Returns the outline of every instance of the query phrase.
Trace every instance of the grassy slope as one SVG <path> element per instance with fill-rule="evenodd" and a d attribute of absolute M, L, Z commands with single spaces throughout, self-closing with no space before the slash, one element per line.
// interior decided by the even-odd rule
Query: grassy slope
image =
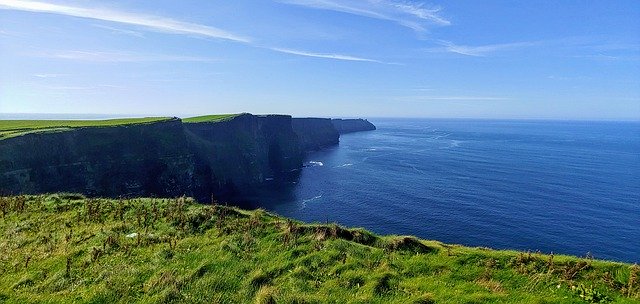
<path fill-rule="evenodd" d="M 306 225 L 275 216 L 263 211 L 244 211 L 229 207 L 196 205 L 188 199 L 87 200 L 81 197 L 61 195 L 0 198 L 0 303 L 58 302 L 127 303 L 133 302 L 240 303 L 485 303 L 580 303 L 590 295 L 621 303 L 640 303 L 640 268 L 626 264 L 589 260 L 563 256 L 552 256 L 454 246 L 407 237 L 380 237 L 359 229 L 345 229 L 335 225 Z"/>
<path fill-rule="evenodd" d="M 222 121 L 229 120 L 237 116 L 243 115 L 241 114 L 216 114 L 214 115 L 210 115 L 191 117 L 182 119 L 183 122 L 188 123 L 209 122 L 217 122 Z"/>
<path fill-rule="evenodd" d="M 218 114 L 216 115 L 211 115 L 192 117 L 183 119 L 183 122 L 188 123 L 192 123 L 211 122 L 216 122 L 228 120 L 240 115 L 242 114 Z"/>
<path fill-rule="evenodd" d="M 125 125 L 134 124 L 142 124 L 163 121 L 171 119 L 167 117 L 148 117 L 144 118 L 129 118 L 119 119 L 97 120 L 0 120 L 0 139 L 8 137 L 11 137 L 33 132 L 45 131 L 64 130 L 71 128 L 92 127 L 104 127 Z"/>

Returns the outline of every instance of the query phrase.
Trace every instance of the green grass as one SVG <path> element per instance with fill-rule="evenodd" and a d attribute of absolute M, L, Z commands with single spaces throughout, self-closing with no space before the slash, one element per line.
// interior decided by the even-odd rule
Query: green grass
<path fill-rule="evenodd" d="M 36 132 L 63 130 L 67 130 L 71 128 L 94 127 L 106 127 L 136 124 L 145 124 L 169 120 L 172 118 L 166 117 L 147 117 L 145 118 L 129 118 L 119 119 L 97 120 L 0 120 L 0 139 Z"/>
<path fill-rule="evenodd" d="M 570 257 L 464 247 L 400 236 L 378 236 L 361 229 L 347 229 L 336 225 L 304 224 L 276 216 L 262 210 L 248 211 L 217 205 L 199 205 L 188 199 L 134 199 L 130 200 L 86 199 L 78 195 L 59 194 L 55 195 L 7 197 L 0 199 L 0 303 L 172 303 L 499 303 L 640 303 L 640 268 L 634 265 Z"/>
<path fill-rule="evenodd" d="M 229 120 L 242 114 L 218 114 L 216 115 L 209 115 L 193 117 L 183 119 L 182 121 L 186 123 L 193 123 L 212 122 L 217 122 Z"/>

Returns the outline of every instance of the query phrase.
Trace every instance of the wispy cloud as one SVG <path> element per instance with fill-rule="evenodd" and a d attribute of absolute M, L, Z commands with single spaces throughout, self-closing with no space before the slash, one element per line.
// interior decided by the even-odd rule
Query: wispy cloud
<path fill-rule="evenodd" d="M 107 63 L 112 62 L 160 62 L 164 61 L 187 62 L 212 62 L 218 59 L 202 57 L 180 56 L 157 54 L 146 54 L 126 52 L 111 52 L 89 51 L 83 51 L 76 50 L 72 51 L 61 51 L 47 52 L 36 54 L 37 57 L 59 59 L 94 62 L 103 62 Z"/>
<path fill-rule="evenodd" d="M 556 81 L 578 81 L 591 80 L 594 78 L 587 76 L 582 75 L 574 76 L 573 76 L 553 75 L 550 75 L 546 77 L 548 79 Z"/>
<path fill-rule="evenodd" d="M 41 87 L 43 88 L 51 90 L 70 91 L 84 91 L 93 90 L 97 88 L 93 86 L 66 86 L 50 85 L 49 85 Z"/>
<path fill-rule="evenodd" d="M 440 41 L 437 43 L 443 46 L 429 49 L 430 51 L 437 52 L 448 52 L 455 53 L 468 56 L 480 57 L 484 57 L 496 52 L 514 50 L 527 47 L 535 46 L 541 43 L 539 42 L 520 42 L 497 44 L 492 44 L 476 46 L 457 45 L 449 41 Z"/>
<path fill-rule="evenodd" d="M 48 51 L 35 54 L 36 57 L 44 58 L 104 63 L 141 62 L 215 62 L 219 59 L 205 57 L 183 56 L 126 52 L 110 52 L 98 51 L 72 50 L 70 51 Z M 348 61 L 371 62 L 375 63 L 388 64 L 384 62 L 372 59 L 340 54 L 334 54 L 316 53 L 283 48 L 268 47 L 266 49 L 282 53 L 300 56 L 329 59 Z M 50 78 L 62 76 L 64 74 L 37 74 L 36 77 L 43 78 Z"/>
<path fill-rule="evenodd" d="M 435 89 L 430 87 L 416 87 L 418 88 L 414 88 L 411 90 L 416 91 L 426 92 L 429 91 L 435 91 Z"/>
<path fill-rule="evenodd" d="M 346 55 L 336 54 L 331 54 L 315 53 L 283 48 L 268 48 L 271 50 L 278 52 L 295 55 L 310 57 L 330 59 L 349 61 L 373 62 L 378 63 L 385 63 L 380 61 L 372 59 L 365 58 Z"/>
<path fill-rule="evenodd" d="M 580 55 L 572 56 L 573 58 L 588 59 L 606 61 L 636 61 L 640 60 L 640 56 L 636 56 L 616 55 L 610 55 L 599 53 L 598 54 L 584 55 Z"/>
<path fill-rule="evenodd" d="M 127 35 L 142 38 L 144 37 L 143 33 L 136 31 L 122 29 L 103 25 L 97 24 L 92 24 L 93 27 L 99 28 L 110 31 L 112 33 Z"/>
<path fill-rule="evenodd" d="M 0 29 L 0 36 L 13 37 L 13 38 L 20 37 L 23 35 L 20 33 Z"/>
<path fill-rule="evenodd" d="M 210 26 L 180 21 L 169 18 L 150 15 L 139 14 L 99 8 L 86 8 L 71 6 L 54 4 L 45 2 L 18 0 L 0 0 L 0 9 L 16 10 L 64 15 L 119 23 L 143 27 L 153 30 L 170 33 L 194 35 L 212 38 L 222 39 L 246 43 L 250 42 L 250 39 L 227 31 Z"/>
<path fill-rule="evenodd" d="M 117 85 L 105 84 L 92 85 L 88 86 L 66 85 L 41 85 L 37 84 L 32 86 L 33 89 L 39 92 L 46 90 L 48 94 L 60 95 L 77 94 L 87 94 L 91 95 L 96 94 L 102 94 L 106 91 L 126 89 L 126 87 Z"/>
<path fill-rule="evenodd" d="M 57 78 L 62 77 L 69 76 L 69 74 L 35 74 L 32 76 L 39 78 Z"/>
<path fill-rule="evenodd" d="M 342 0 L 278 0 L 279 2 L 307 7 L 317 9 L 329 10 L 383 20 L 391 21 L 417 31 L 425 31 L 427 24 L 432 24 L 442 26 L 451 25 L 450 21 L 440 15 L 441 9 L 436 7 L 427 7 L 424 3 L 420 3 L 404 1 L 403 2 L 391 0 L 360 0 L 356 1 Z"/>
<path fill-rule="evenodd" d="M 401 101 L 414 101 L 418 102 L 437 101 L 506 101 L 511 99 L 505 97 L 485 96 L 459 96 L 455 95 L 453 96 L 405 96 L 395 98 Z"/>
<path fill-rule="evenodd" d="M 186 22 L 164 17 L 126 12 L 116 10 L 99 8 L 86 8 L 26 0 L 0 0 L 0 9 L 56 14 L 112 22 L 145 28 L 149 30 L 177 34 L 199 36 L 222 39 L 244 43 L 256 47 L 266 48 L 255 44 L 251 39 L 217 28 L 205 25 Z M 161 55 L 144 55 L 127 53 L 111 52 L 76 51 L 68 51 L 53 53 L 40 54 L 37 56 L 53 58 L 99 62 L 130 62 L 153 61 L 214 61 L 209 58 Z M 384 63 L 376 60 L 341 54 L 328 54 L 300 51 L 291 49 L 266 47 L 271 50 L 294 55 L 339 60 Z M 403 10 L 407 14 L 412 14 L 421 19 L 429 18 L 430 10 L 415 6 L 395 3 L 396 10 Z M 93 26 L 121 33 L 140 37 L 142 34 L 136 31 L 126 30 L 103 25 L 93 25 Z M 378 18 L 390 19 L 381 14 Z"/>

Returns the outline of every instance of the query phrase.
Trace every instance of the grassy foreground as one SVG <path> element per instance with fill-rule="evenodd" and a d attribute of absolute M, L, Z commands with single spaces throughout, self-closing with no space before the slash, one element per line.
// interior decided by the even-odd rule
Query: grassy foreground
<path fill-rule="evenodd" d="M 163 121 L 172 119 L 168 117 L 148 117 L 144 118 L 128 118 L 118 119 L 96 120 L 0 120 L 0 139 L 36 132 L 63 130 L 74 128 L 91 127 L 106 127 L 136 124 L 142 124 Z"/>
<path fill-rule="evenodd" d="M 261 210 L 249 211 L 218 205 L 200 205 L 187 198 L 114 200 L 106 199 L 86 199 L 79 195 L 59 194 L 55 195 L 0 197 L 0 303 L 66 302 L 117 303 L 141 302 L 146 303 L 438 303 L 640 303 L 640 266 L 569 257 L 463 247 L 401 236 L 377 236 L 361 229 L 348 229 L 335 225 L 308 225 L 282 218 Z"/>

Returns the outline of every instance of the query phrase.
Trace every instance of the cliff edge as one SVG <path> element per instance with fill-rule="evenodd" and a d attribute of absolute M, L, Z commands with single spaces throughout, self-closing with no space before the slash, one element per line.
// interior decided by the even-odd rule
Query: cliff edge
<path fill-rule="evenodd" d="M 376 127 L 366 119 L 332 119 L 332 123 L 339 134 L 343 134 L 355 132 L 376 130 Z"/>
<path fill-rule="evenodd" d="M 298 136 L 303 149 L 306 151 L 315 151 L 330 146 L 335 145 L 339 143 L 339 133 L 334 126 L 331 119 L 325 118 L 292 118 L 292 126 L 294 131 Z"/>

